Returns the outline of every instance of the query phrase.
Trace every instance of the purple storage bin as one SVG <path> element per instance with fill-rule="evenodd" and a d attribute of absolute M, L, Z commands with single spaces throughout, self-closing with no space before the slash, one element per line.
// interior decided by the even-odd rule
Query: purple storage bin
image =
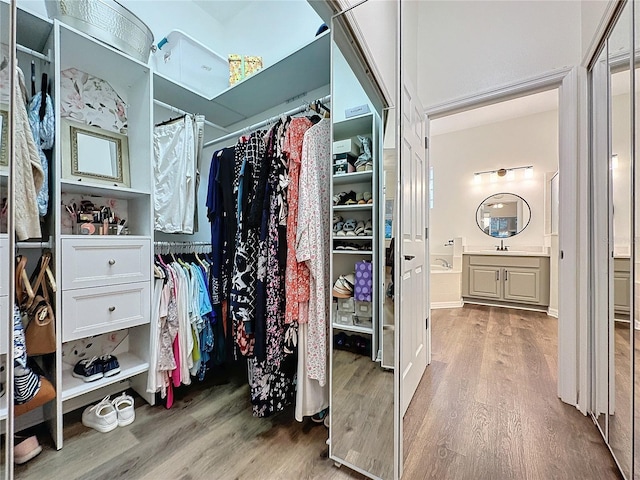
<path fill-rule="evenodd" d="M 373 284 L 372 263 L 367 261 L 358 261 L 355 265 L 355 283 L 354 296 L 356 301 L 371 302 L 372 300 L 372 288 Z"/>

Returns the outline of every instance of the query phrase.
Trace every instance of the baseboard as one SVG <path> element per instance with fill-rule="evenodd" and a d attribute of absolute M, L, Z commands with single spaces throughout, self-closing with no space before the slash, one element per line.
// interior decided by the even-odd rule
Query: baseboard
<path fill-rule="evenodd" d="M 549 308 L 547 312 L 548 315 L 554 317 L 554 318 L 558 318 L 558 310 L 556 309 Z"/>
<path fill-rule="evenodd" d="M 441 302 L 433 302 L 430 304 L 430 308 L 433 309 L 443 309 L 456 308 L 460 308 L 464 306 L 464 302 L 461 300 L 457 300 L 459 301 Z"/>
<path fill-rule="evenodd" d="M 535 311 L 540 312 L 547 313 L 548 308 L 544 306 L 540 306 L 519 304 L 506 302 L 493 301 L 489 300 L 479 300 L 468 298 L 464 298 L 463 301 L 465 303 L 478 305 L 499 307 L 530 311 Z"/>

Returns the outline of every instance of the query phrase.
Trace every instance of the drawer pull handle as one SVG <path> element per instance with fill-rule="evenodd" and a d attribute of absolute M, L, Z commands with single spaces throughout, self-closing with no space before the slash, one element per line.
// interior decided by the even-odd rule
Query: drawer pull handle
<path fill-rule="evenodd" d="M 110 259 L 108 262 L 109 265 L 112 266 L 117 262 L 113 259 Z"/>
<path fill-rule="evenodd" d="M 108 308 L 109 312 L 114 312 L 116 308 L 115 306 L 112 306 Z"/>

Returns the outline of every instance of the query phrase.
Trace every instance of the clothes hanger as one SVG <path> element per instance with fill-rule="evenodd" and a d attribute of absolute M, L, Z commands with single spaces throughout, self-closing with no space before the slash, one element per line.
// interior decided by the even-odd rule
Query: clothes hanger
<path fill-rule="evenodd" d="M 36 94 L 36 85 L 35 87 L 36 77 L 35 62 L 33 59 L 31 62 L 31 95 L 33 98 Z"/>
<path fill-rule="evenodd" d="M 46 113 L 46 103 L 47 93 L 48 81 L 48 77 L 47 73 L 43 73 L 41 79 L 41 101 L 39 111 L 39 118 L 41 122 L 43 121 Z"/>
<path fill-rule="evenodd" d="M 175 122 L 186 118 L 187 114 L 184 114 L 177 117 L 170 118 L 155 125 L 157 127 L 161 126 L 168 125 Z"/>

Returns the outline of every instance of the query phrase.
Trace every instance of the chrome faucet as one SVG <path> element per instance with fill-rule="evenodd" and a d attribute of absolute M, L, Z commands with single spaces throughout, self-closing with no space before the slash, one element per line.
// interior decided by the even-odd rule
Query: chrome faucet
<path fill-rule="evenodd" d="M 508 246 L 505 246 L 504 244 L 504 240 L 501 239 L 501 243 L 500 245 L 496 245 L 496 250 L 499 251 L 508 251 Z"/>
<path fill-rule="evenodd" d="M 435 261 L 439 261 L 442 262 L 442 266 L 445 268 L 450 269 L 452 268 L 452 265 L 445 259 L 440 258 L 436 258 Z"/>

